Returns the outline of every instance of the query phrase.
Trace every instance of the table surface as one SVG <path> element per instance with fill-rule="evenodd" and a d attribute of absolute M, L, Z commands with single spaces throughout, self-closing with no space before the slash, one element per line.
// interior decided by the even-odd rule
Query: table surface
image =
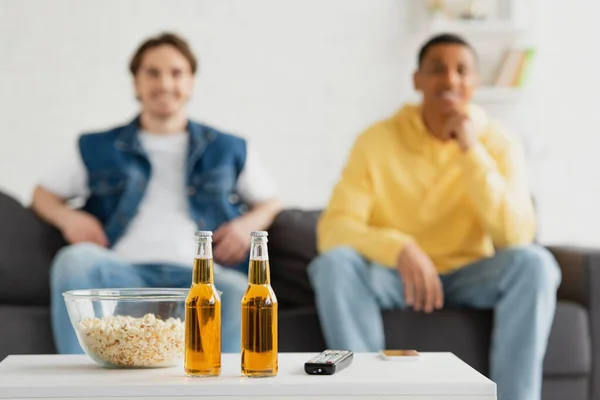
<path fill-rule="evenodd" d="M 271 378 L 245 378 L 240 375 L 240 354 L 222 354 L 222 375 L 212 378 L 193 378 L 185 376 L 182 366 L 153 369 L 104 369 L 84 355 L 27 355 L 9 356 L 0 363 L 0 399 L 85 398 L 141 398 L 147 396 L 170 398 L 251 397 L 290 397 L 299 398 L 309 396 L 383 396 L 431 399 L 443 396 L 463 396 L 469 399 L 495 399 L 497 385 L 451 353 L 422 353 L 420 359 L 408 361 L 385 361 L 377 353 L 356 353 L 351 366 L 331 376 L 308 376 L 303 369 L 304 363 L 318 353 L 279 353 L 279 375 Z"/>

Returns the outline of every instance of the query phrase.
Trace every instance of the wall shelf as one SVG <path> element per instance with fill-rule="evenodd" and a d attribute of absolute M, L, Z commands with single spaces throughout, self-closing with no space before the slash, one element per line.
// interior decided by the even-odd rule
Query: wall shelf
<path fill-rule="evenodd" d="M 478 103 L 486 104 L 499 103 L 512 103 L 518 100 L 522 92 L 520 88 L 516 87 L 505 87 L 483 86 L 478 89 L 475 93 L 473 100 Z"/>
<path fill-rule="evenodd" d="M 427 0 L 413 0 L 414 10 L 413 18 L 419 32 L 424 32 L 431 34 L 444 32 L 457 33 L 465 35 L 493 34 L 514 36 L 526 32 L 529 19 L 528 3 L 524 0 Z M 439 3 L 440 10 L 436 11 L 429 7 L 435 3 Z M 471 5 L 475 5 L 475 10 L 471 9 Z M 472 18 L 464 17 L 471 14 Z"/>
<path fill-rule="evenodd" d="M 441 21 L 431 20 L 424 24 L 423 28 L 430 34 L 446 32 L 462 34 L 487 34 L 518 35 L 525 32 L 526 28 L 514 21 L 499 21 L 477 20 L 439 20 Z"/>

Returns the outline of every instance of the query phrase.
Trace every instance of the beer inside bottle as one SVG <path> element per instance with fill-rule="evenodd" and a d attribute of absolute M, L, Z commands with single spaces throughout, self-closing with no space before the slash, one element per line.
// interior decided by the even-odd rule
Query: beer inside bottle
<path fill-rule="evenodd" d="M 192 276 L 192 284 L 186 300 L 184 369 L 187 375 L 198 377 L 219 376 L 221 368 L 221 302 L 219 294 L 214 284 L 214 270 L 212 252 L 212 232 L 199 230 L 196 234 L 196 253 L 194 261 Z"/>
<path fill-rule="evenodd" d="M 253 377 L 262 377 L 275 376 L 278 371 L 278 313 L 277 300 L 270 284 L 270 271 L 267 246 L 267 232 L 260 231 L 251 233 L 251 247 L 248 278 L 249 284 L 242 301 L 242 311 L 241 371 L 244 376 Z"/>

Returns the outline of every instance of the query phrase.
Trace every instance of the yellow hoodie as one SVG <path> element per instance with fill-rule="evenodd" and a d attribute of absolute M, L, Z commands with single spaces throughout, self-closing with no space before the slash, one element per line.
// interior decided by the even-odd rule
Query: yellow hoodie
<path fill-rule="evenodd" d="M 471 105 L 469 112 L 478 136 L 478 144 L 463 153 L 454 140 L 444 142 L 437 139 L 428 132 L 422 119 L 420 105 L 407 105 L 391 118 L 372 126 L 357 139 L 341 177 L 334 190 L 329 204 L 318 223 L 318 248 L 322 253 L 339 246 L 351 246 L 368 259 L 388 267 L 394 267 L 404 245 L 412 239 L 430 256 L 440 274 L 449 272 L 481 258 L 494 255 L 494 247 L 531 243 L 535 234 L 535 214 L 528 187 L 525 158 L 519 141 L 502 132 L 491 122 L 480 108 Z"/>

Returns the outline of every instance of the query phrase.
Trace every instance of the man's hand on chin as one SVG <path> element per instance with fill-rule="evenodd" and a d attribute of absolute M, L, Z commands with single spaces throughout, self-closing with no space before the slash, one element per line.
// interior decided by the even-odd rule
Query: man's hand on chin
<path fill-rule="evenodd" d="M 455 112 L 449 116 L 446 122 L 445 129 L 446 135 L 457 142 L 461 150 L 465 152 L 476 144 L 477 140 L 473 123 L 466 112 Z"/>

